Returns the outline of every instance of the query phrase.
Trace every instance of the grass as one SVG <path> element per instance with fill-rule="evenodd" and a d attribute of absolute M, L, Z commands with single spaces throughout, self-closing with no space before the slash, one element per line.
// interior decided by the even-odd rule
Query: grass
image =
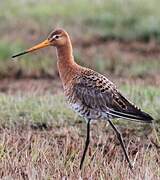
<path fill-rule="evenodd" d="M 48 93 L 45 95 L 41 95 L 37 96 L 36 92 L 32 95 L 28 93 L 28 95 L 23 95 L 20 93 L 15 95 L 11 95 L 1 94 L 0 97 L 0 102 L 1 106 L 0 113 L 0 123 L 12 124 L 12 121 L 14 125 L 14 123 L 23 121 L 28 122 L 34 123 L 35 122 L 50 122 L 48 123 L 55 122 L 62 122 L 70 120 L 75 119 L 75 118 L 71 110 L 67 108 L 62 95 L 50 95 L 52 94 Z M 141 107 L 146 111 L 152 114 L 154 118 L 158 120 L 159 114 L 160 102 L 159 104 L 160 92 L 158 88 L 150 87 L 145 88 L 142 86 L 134 86 L 136 87 L 125 85 L 120 88 L 126 93 L 122 93 L 126 96 L 130 97 L 130 99 Z M 142 92 L 141 89 L 145 89 Z M 159 121 L 156 123 L 160 123 Z"/>
<path fill-rule="evenodd" d="M 39 26 L 45 27 L 46 28 L 55 26 L 57 24 L 63 25 L 72 24 L 72 29 L 77 28 L 76 29 L 82 25 L 88 30 L 87 34 L 93 32 L 95 33 L 97 31 L 108 37 L 112 37 L 125 39 L 140 38 L 146 38 L 148 39 L 154 37 L 159 40 L 160 31 L 159 29 L 160 16 L 158 7 L 160 5 L 158 0 L 149 1 L 144 0 L 140 1 L 136 0 L 134 1 L 128 0 L 124 2 L 120 0 L 116 0 L 108 1 L 107 0 L 95 1 L 91 5 L 90 1 L 80 0 L 82 1 L 75 1 L 73 0 L 65 2 L 65 1 L 60 2 L 56 0 L 39 1 L 38 3 L 34 0 L 26 1 L 22 1 L 18 0 L 16 4 L 12 0 L 8 0 L 1 3 L 0 14 L 1 21 L 6 27 L 8 23 L 9 24 L 17 24 L 18 21 L 25 19 L 25 23 L 28 23 L 28 21 L 32 21 Z"/>
<path fill-rule="evenodd" d="M 27 94 L 25 95 L 17 92 L 15 95 L 0 94 L 0 152 L 0 177 L 2 178 L 25 179 L 23 178 L 39 179 L 68 178 L 72 179 L 83 178 L 99 178 L 104 179 L 108 178 L 113 179 L 117 178 L 128 179 L 134 179 L 135 177 L 129 170 L 128 166 L 123 157 L 121 149 L 111 129 L 108 127 L 106 122 L 93 123 L 91 127 L 92 136 L 89 151 L 87 155 L 83 170 L 79 172 L 79 164 L 84 142 L 86 124 L 69 109 L 65 106 L 63 95 L 52 95 L 48 93 L 45 95 Z M 136 177 L 139 179 L 144 179 L 144 177 L 156 179 L 160 176 L 160 170 L 158 165 L 159 161 L 159 149 L 155 147 L 151 140 L 152 139 L 156 142 L 154 133 L 151 133 L 151 129 L 142 124 L 125 121 L 121 124 L 117 120 L 117 124 L 123 133 L 126 145 L 127 143 L 130 157 L 135 164 Z M 160 93 L 159 89 L 151 87 L 146 88 L 136 86 L 135 88 L 127 86 L 122 86 L 120 89 L 136 103 L 149 113 L 152 114 L 155 119 L 158 119 L 159 114 L 160 102 L 159 104 Z M 159 128 L 159 119 L 156 122 L 156 127 Z M 141 90 L 143 88 L 143 93 Z"/>
<path fill-rule="evenodd" d="M 76 126 L 69 126 L 41 131 L 28 128 L 25 130 L 19 127 L 14 129 L 8 129 L 2 130 L 1 137 L 0 136 L 1 142 L 0 153 L 1 157 L 0 170 L 1 168 L 0 175 L 2 178 L 19 179 L 52 179 L 59 178 L 57 179 L 67 178 L 72 179 L 85 178 L 106 179 L 125 179 L 123 180 L 132 179 L 142 179 L 146 178 L 153 179 L 158 179 L 160 174 L 159 163 L 159 153 L 157 149 L 147 141 L 145 143 L 145 139 L 138 138 L 135 136 L 129 136 L 129 138 L 124 140 L 131 143 L 127 147 L 132 149 L 130 152 L 130 157 L 135 163 L 135 169 L 136 175 L 133 175 L 128 168 L 128 166 L 124 160 L 122 152 L 112 133 L 102 131 L 93 124 L 91 132 L 92 134 L 92 139 L 89 150 L 87 154 L 84 166 L 82 171 L 79 171 L 79 164 L 82 154 L 82 150 L 84 142 L 84 137 L 81 136 L 79 130 Z M 98 133 L 99 137 L 95 134 L 95 129 L 98 129 Z"/>
<path fill-rule="evenodd" d="M 154 39 L 158 40 L 160 36 L 158 25 L 159 20 L 158 16 L 159 12 L 156 6 L 160 3 L 156 0 L 152 1 L 144 1 L 146 0 L 138 1 L 139 0 L 131 1 L 129 0 L 124 2 L 120 0 L 114 0 L 107 3 L 105 3 L 103 7 L 102 6 L 99 12 L 98 10 L 98 15 L 94 18 L 87 21 L 90 25 L 94 25 L 91 27 L 99 27 L 94 29 L 98 30 L 105 36 L 109 38 L 115 38 L 128 40 L 129 39 L 140 39 L 147 40 L 151 38 L 156 38 Z"/>
<path fill-rule="evenodd" d="M 21 123 L 31 122 L 30 123 L 38 122 L 42 123 L 59 122 L 63 119 L 71 119 L 71 112 L 65 107 L 63 98 L 60 96 L 52 96 L 48 94 L 48 95 L 40 97 L 30 95 L 22 97 L 24 96 L 20 95 L 12 96 L 1 95 L 0 101 L 3 105 L 2 109 L 1 110 L 1 122 L 5 123 L 7 118 L 8 120 L 6 124 L 8 125 L 20 122 Z"/>

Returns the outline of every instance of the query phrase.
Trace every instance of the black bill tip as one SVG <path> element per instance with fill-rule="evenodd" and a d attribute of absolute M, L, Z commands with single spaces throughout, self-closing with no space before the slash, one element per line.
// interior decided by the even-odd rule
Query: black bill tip
<path fill-rule="evenodd" d="M 12 56 L 12 58 L 14 58 L 25 54 L 29 52 L 27 51 L 23 51 L 25 52 L 22 52 Z"/>

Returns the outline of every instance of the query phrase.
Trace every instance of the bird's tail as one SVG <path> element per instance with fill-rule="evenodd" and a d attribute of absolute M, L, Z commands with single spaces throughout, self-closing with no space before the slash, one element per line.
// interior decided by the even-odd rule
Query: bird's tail
<path fill-rule="evenodd" d="M 147 123 L 151 123 L 153 120 L 153 118 L 147 113 L 143 111 L 130 102 L 123 96 L 120 94 L 119 93 L 119 97 L 124 104 L 125 104 L 125 108 L 120 108 L 117 106 L 113 109 L 114 108 L 110 109 L 109 113 L 110 113 L 117 117 L 120 117 L 136 121 L 139 121 Z"/>
<path fill-rule="evenodd" d="M 125 112 L 121 112 L 113 110 L 109 110 L 111 111 L 109 113 L 115 117 L 124 118 L 129 119 L 135 121 L 140 121 L 146 123 L 152 123 L 153 119 L 150 115 L 140 110 L 139 109 L 138 113 L 136 109 L 136 113 L 130 112 L 129 113 Z"/>

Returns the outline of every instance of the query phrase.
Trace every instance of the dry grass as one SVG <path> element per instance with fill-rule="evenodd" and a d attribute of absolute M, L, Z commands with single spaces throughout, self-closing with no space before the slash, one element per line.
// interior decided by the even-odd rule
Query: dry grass
<path fill-rule="evenodd" d="M 135 179 L 139 180 L 144 179 L 158 179 L 160 175 L 160 170 L 159 166 L 160 162 L 160 149 L 157 144 L 155 135 L 150 126 L 143 124 L 117 120 L 117 124 L 122 133 L 131 159 L 134 164 L 134 174 L 131 173 L 125 160 L 120 145 L 113 132 L 105 121 L 91 124 L 91 142 L 82 171 L 79 170 L 79 165 L 82 154 L 86 132 L 86 123 L 76 116 L 70 110 L 66 108 L 62 94 L 56 95 L 51 95 L 50 91 L 45 95 L 41 93 L 37 95 L 31 91 L 27 94 L 16 93 L 11 95 L 0 94 L 0 179 L 41 179 L 115 179 L 123 179 L 121 180 Z M 147 88 L 142 92 L 141 87 L 135 86 L 135 88 L 129 86 L 123 86 L 122 89 L 132 99 L 145 110 L 153 115 L 157 119 L 156 124 L 156 128 L 158 128 L 159 109 L 160 105 L 158 99 L 160 96 L 158 88 Z"/>
<path fill-rule="evenodd" d="M 135 179 L 139 180 L 144 179 L 159 179 L 160 173 L 160 169 L 159 165 L 160 161 L 160 150 L 155 147 L 150 141 L 151 137 L 149 138 L 142 136 L 137 137 L 135 131 L 130 131 L 123 129 L 123 135 L 128 148 L 130 157 L 134 163 L 134 174 L 131 173 L 125 160 L 120 146 L 113 133 L 109 129 L 104 122 L 98 124 L 92 124 L 92 135 L 90 147 L 85 160 L 84 166 L 82 171 L 79 170 L 79 164 L 84 143 L 84 132 L 85 124 L 77 123 L 70 125 L 66 124 L 60 125 L 62 126 L 46 127 L 43 123 L 43 129 L 40 125 L 34 126 L 30 126 L 29 124 L 24 127 L 20 125 L 17 127 L 7 128 L 1 127 L 0 132 L 0 176 L 1 178 L 12 179 L 90 179 L 122 179 L 124 180 Z"/>

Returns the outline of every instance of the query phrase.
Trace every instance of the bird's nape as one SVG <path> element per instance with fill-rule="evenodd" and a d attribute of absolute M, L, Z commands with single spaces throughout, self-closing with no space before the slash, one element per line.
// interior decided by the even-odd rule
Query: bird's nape
<path fill-rule="evenodd" d="M 47 39 L 42 42 L 34 46 L 33 47 L 26 50 L 22 52 L 12 56 L 12 58 L 13 58 L 26 54 L 37 50 L 51 45 L 50 41 Z"/>

